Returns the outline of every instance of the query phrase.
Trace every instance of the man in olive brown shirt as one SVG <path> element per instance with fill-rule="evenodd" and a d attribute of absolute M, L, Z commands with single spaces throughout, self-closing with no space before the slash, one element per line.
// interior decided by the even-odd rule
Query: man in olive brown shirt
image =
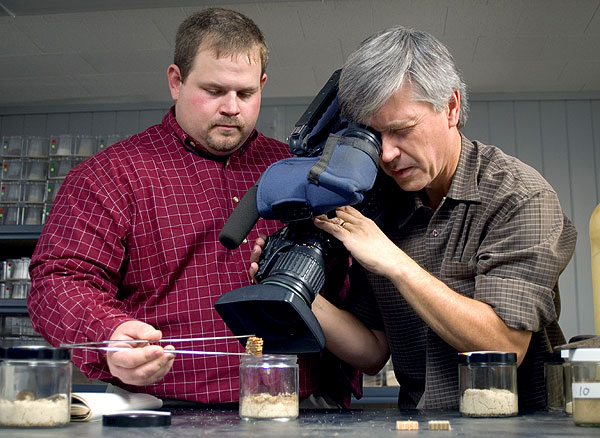
<path fill-rule="evenodd" d="M 319 295 L 312 305 L 327 337 L 327 348 L 345 361 L 370 374 L 380 370 L 391 354 L 397 379 L 400 383 L 399 408 L 456 409 L 458 404 L 457 352 L 491 350 L 517 353 L 520 410 L 544 409 L 543 353 L 564 340 L 558 326 L 558 277 L 572 256 L 576 241 L 576 230 L 562 212 L 556 192 L 535 170 L 497 148 L 468 140 L 459 132 L 466 122 L 468 106 L 465 86 L 448 50 L 429 34 L 398 27 L 371 36 L 348 59 L 340 77 L 339 96 L 342 113 L 351 120 L 371 126 L 382 134 L 381 170 L 386 202 L 384 217 L 376 223 L 352 207 L 338 208 L 336 218 L 317 217 L 314 224 L 342 241 L 354 259 L 346 310 L 338 309 Z"/>

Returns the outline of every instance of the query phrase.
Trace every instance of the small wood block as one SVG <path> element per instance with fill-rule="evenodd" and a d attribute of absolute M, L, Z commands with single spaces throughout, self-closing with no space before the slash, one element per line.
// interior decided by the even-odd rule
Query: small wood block
<path fill-rule="evenodd" d="M 405 431 L 414 430 L 418 430 L 419 428 L 419 424 L 417 421 L 407 420 L 405 421 L 396 421 L 396 430 L 401 430 Z"/>
<path fill-rule="evenodd" d="M 428 422 L 428 429 L 431 430 L 451 430 L 451 428 L 450 424 L 448 420 L 432 420 Z"/>

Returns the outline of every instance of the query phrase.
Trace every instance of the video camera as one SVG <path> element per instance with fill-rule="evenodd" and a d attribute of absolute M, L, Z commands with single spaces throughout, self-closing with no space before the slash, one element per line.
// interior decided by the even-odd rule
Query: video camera
<path fill-rule="evenodd" d="M 325 336 L 310 307 L 325 282 L 325 267 L 329 258 L 346 250 L 337 239 L 315 227 L 310 219 L 315 215 L 335 213 L 335 208 L 346 205 L 355 205 L 367 216 L 373 216 L 377 208 L 377 197 L 366 193 L 373 188 L 378 172 L 381 141 L 379 134 L 367 127 L 347 121 L 341 116 L 337 99 L 338 83 L 341 70 L 337 69 L 298 121 L 288 141 L 291 153 L 296 156 L 273 163 L 261 176 L 258 181 L 244 196 L 227 221 L 219 236 L 220 242 L 229 249 L 237 248 L 260 218 L 279 220 L 287 225 L 268 238 L 260 258 L 256 284 L 233 290 L 222 295 L 215 304 L 215 308 L 232 332 L 236 335 L 251 334 L 263 338 L 265 353 L 304 353 L 321 351 L 325 345 Z"/>

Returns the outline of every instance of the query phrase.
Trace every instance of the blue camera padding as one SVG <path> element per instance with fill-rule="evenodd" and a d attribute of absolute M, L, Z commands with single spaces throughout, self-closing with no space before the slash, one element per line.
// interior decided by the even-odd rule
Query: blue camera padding
<path fill-rule="evenodd" d="M 368 153 L 352 146 L 336 143 L 323 171 L 319 173 L 318 180 L 311 182 L 308 178 L 311 169 L 319 161 L 319 157 L 293 157 L 273 163 L 262 175 L 258 185 L 257 196 L 257 208 L 260 216 L 266 219 L 280 219 L 278 212 L 287 205 L 308 205 L 315 215 L 326 213 L 340 206 L 357 204 L 363 201 L 365 192 L 373 186 L 378 170 L 378 165 Z"/>
<path fill-rule="evenodd" d="M 348 200 L 342 196 L 322 186 L 318 186 L 309 182 L 306 177 L 311 167 L 317 162 L 318 158 L 300 157 L 293 157 L 273 163 L 262 175 L 258 185 L 257 196 L 257 208 L 260 216 L 266 219 L 281 219 L 275 211 L 281 211 L 281 207 L 287 204 L 305 204 L 310 206 L 314 215 L 322 214 L 332 210 L 339 206 L 349 204 Z"/>

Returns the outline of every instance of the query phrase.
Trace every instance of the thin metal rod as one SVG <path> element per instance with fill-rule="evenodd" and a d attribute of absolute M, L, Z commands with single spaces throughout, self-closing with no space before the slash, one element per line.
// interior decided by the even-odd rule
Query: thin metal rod
<path fill-rule="evenodd" d="M 88 346 L 92 346 L 108 344 L 115 343 L 154 343 L 177 342 L 207 341 L 213 340 L 232 339 L 247 338 L 255 335 L 242 335 L 238 336 L 232 336 L 210 337 L 185 338 L 161 339 L 156 341 L 142 340 L 112 340 L 96 341 L 79 343 L 67 344 L 60 344 L 60 347 L 65 348 L 76 348 Z"/>
<path fill-rule="evenodd" d="M 167 353 L 187 354 L 194 355 L 231 355 L 244 356 L 251 355 L 248 353 L 227 352 L 215 351 L 207 351 L 185 350 L 163 350 Z M 122 351 L 126 350 L 131 351 L 134 349 L 130 347 L 105 347 L 83 346 L 71 347 L 76 348 L 97 350 L 110 351 L 108 352 Z"/>

